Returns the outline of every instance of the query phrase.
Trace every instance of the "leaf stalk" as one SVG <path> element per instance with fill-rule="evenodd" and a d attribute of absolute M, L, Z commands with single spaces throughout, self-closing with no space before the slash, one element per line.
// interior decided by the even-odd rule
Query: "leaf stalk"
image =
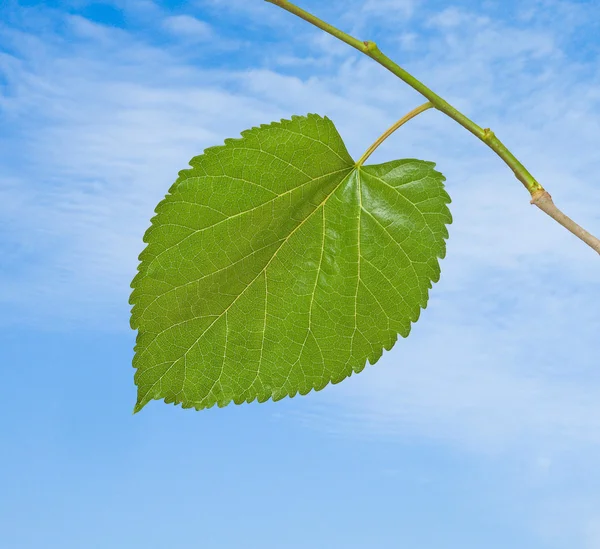
<path fill-rule="evenodd" d="M 400 127 L 413 118 L 426 110 L 435 107 L 431 102 L 426 102 L 426 103 L 414 109 L 405 115 L 384 132 L 367 150 L 358 161 L 355 166 L 361 167 L 364 163 L 379 146 L 393 133 Z"/>

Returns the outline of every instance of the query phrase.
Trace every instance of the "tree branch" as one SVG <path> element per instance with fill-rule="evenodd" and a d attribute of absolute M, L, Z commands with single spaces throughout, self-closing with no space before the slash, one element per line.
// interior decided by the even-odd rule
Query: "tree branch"
<path fill-rule="evenodd" d="M 402 80 L 426 98 L 434 107 L 454 120 L 490 147 L 510 168 L 518 179 L 530 193 L 532 197 L 531 203 L 533 203 L 600 254 L 600 240 L 589 233 L 560 211 L 554 204 L 550 196 L 542 186 L 511 152 L 506 147 L 489 128 L 483 129 L 443 99 L 380 51 L 376 44 L 370 41 L 361 41 L 329 24 L 286 0 L 264 0 L 270 3 L 274 4 L 299 17 L 337 38 L 370 57 Z"/>

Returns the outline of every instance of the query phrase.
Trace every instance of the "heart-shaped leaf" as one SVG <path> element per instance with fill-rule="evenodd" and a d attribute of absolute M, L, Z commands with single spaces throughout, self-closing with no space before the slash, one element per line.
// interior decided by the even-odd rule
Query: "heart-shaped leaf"
<path fill-rule="evenodd" d="M 446 224 L 452 222 L 442 175 L 434 170 L 434 163 L 411 159 L 357 167 L 330 119 L 311 114 L 244 131 L 241 139 L 231 139 L 193 159 L 160 203 L 144 239 L 148 245 L 140 256 L 141 264 L 132 285 L 132 327 L 139 330 L 134 361 L 138 391 L 137 412 L 153 398 L 198 409 L 244 402 L 274 400 L 318 390 L 363 369 L 367 359 L 373 364 L 394 345 L 398 334 L 406 337 L 428 299 L 428 291 L 440 275 L 438 259 L 445 256 Z"/>

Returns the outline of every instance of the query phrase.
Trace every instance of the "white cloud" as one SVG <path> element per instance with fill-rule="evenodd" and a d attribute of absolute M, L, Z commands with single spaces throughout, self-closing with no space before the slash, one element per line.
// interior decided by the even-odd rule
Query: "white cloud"
<path fill-rule="evenodd" d="M 362 10 L 369 14 L 374 14 L 388 18 L 396 19 L 399 17 L 406 19 L 410 18 L 414 11 L 417 3 L 413 0 L 367 0 L 363 5 Z"/>
<path fill-rule="evenodd" d="M 66 17 L 66 20 L 76 37 L 91 40 L 98 44 L 101 43 L 105 46 L 115 39 L 117 35 L 121 35 L 122 38 L 126 38 L 126 33 L 117 28 L 108 26 L 93 22 L 85 18 L 78 15 L 71 15 Z"/>
<path fill-rule="evenodd" d="M 186 15 L 167 16 L 163 22 L 163 26 L 166 30 L 175 35 L 181 36 L 185 38 L 192 38 L 196 40 L 206 40 L 212 36 L 212 31 L 209 24 L 194 17 Z"/>
<path fill-rule="evenodd" d="M 465 21 L 465 13 L 455 6 L 451 6 L 441 11 L 436 13 L 429 18 L 429 24 L 443 28 L 456 27 Z M 488 21 L 487 18 L 477 18 L 482 22 Z"/>

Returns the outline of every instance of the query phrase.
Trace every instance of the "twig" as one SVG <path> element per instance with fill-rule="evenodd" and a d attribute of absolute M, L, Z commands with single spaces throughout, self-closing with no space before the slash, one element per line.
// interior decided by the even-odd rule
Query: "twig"
<path fill-rule="evenodd" d="M 308 12 L 286 0 L 265 0 L 290 12 L 339 39 L 370 57 L 424 96 L 435 108 L 450 117 L 477 137 L 492 149 L 511 169 L 517 178 L 531 194 L 533 203 L 600 254 L 600 240 L 589 233 L 560 211 L 554 204 L 550 196 L 542 186 L 496 136 L 489 128 L 483 129 L 439 96 L 417 79 L 381 52 L 375 43 L 370 41 L 361 41 L 325 22 Z"/>

